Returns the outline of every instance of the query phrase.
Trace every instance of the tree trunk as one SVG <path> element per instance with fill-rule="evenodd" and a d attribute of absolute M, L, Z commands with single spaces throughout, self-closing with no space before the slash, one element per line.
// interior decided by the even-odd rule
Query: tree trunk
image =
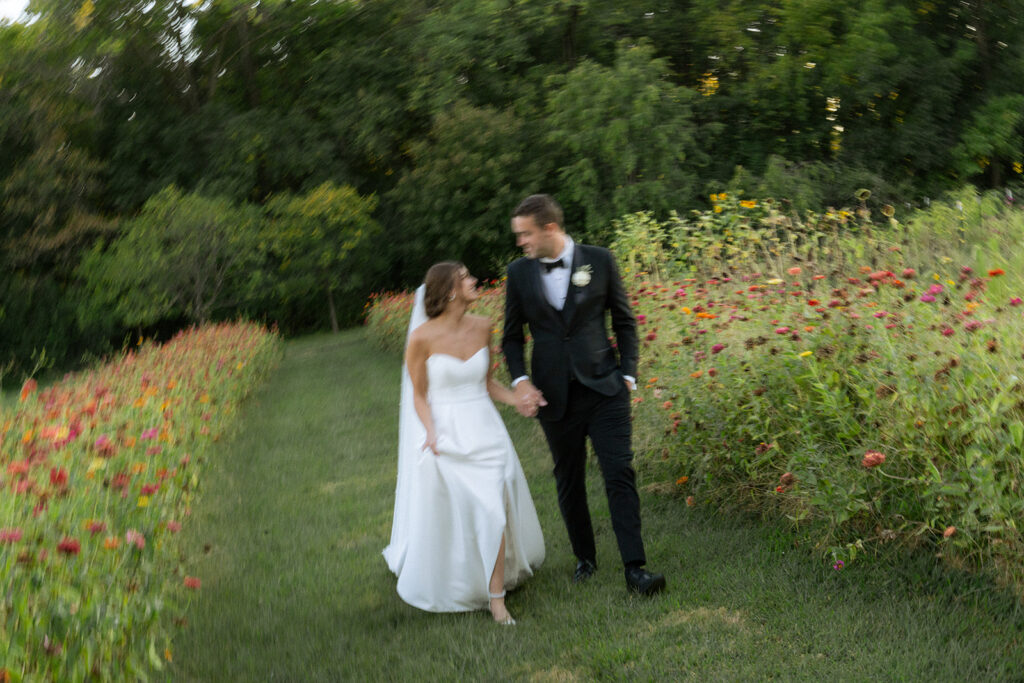
<path fill-rule="evenodd" d="M 330 286 L 326 286 L 326 290 L 330 316 L 332 332 L 337 333 L 339 329 L 335 305 L 333 297 L 333 293 Z"/>

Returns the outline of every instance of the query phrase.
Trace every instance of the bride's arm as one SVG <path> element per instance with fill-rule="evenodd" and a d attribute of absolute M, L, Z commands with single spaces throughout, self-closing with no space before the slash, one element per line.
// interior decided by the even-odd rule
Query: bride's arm
<path fill-rule="evenodd" d="M 494 366 L 490 356 L 491 350 L 491 321 L 486 319 L 486 333 L 485 337 L 487 341 L 488 357 L 487 391 L 492 400 L 514 406 L 516 405 L 515 396 L 512 390 L 504 386 L 493 378 Z"/>
<path fill-rule="evenodd" d="M 426 430 L 426 440 L 423 447 L 429 447 L 434 454 L 438 455 L 436 433 L 431 410 L 427 399 L 428 383 L 426 365 L 428 354 L 428 346 L 425 340 L 413 333 L 406 350 L 405 361 L 413 387 L 413 401 L 416 413 Z"/>

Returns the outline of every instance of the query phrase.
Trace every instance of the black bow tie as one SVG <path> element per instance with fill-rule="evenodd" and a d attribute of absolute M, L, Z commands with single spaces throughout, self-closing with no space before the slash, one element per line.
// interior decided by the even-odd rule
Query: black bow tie
<path fill-rule="evenodd" d="M 541 262 L 545 269 L 545 273 L 550 273 L 552 269 L 567 267 L 561 258 L 560 258 L 552 262 Z"/>

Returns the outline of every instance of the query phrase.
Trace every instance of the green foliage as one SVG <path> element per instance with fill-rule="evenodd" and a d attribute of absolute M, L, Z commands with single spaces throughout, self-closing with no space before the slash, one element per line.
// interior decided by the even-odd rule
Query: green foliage
<path fill-rule="evenodd" d="M 326 295 L 332 330 L 338 331 L 338 321 L 333 294 L 347 284 L 350 258 L 353 251 L 379 232 L 379 225 L 370 217 L 377 203 L 375 197 L 360 197 L 353 188 L 326 183 L 299 197 L 285 195 L 272 198 L 266 205 L 267 218 L 263 233 L 263 241 L 277 265 L 273 278 L 282 299 L 287 302 L 306 297 L 316 291 Z"/>
<path fill-rule="evenodd" d="M 971 177 L 991 167 L 999 171 L 998 182 L 1004 177 L 1011 167 L 1013 161 L 1020 163 L 1024 156 L 1024 94 L 996 95 L 976 110 L 970 125 L 964 132 L 960 143 L 954 151 L 957 168 L 964 177 Z"/>
<path fill-rule="evenodd" d="M 649 42 L 634 45 L 624 40 L 618 47 L 613 68 L 585 62 L 564 76 L 551 76 L 545 85 L 553 92 L 548 104 L 549 144 L 556 145 L 561 162 L 559 177 L 565 199 L 583 207 L 584 225 L 591 240 L 606 243 L 612 219 L 633 211 L 649 210 L 662 215 L 695 192 L 696 180 L 693 168 L 701 162 L 690 107 L 693 91 L 671 84 L 666 61 L 657 58 Z"/>
<path fill-rule="evenodd" d="M 238 206 L 225 199 L 185 193 L 172 185 L 148 201 L 139 215 L 125 224 L 121 234 L 109 246 L 98 244 L 83 261 L 80 274 L 88 284 L 94 307 L 110 306 L 127 325 L 148 325 L 172 316 L 182 316 L 198 324 L 209 320 L 217 309 L 241 298 L 259 260 L 258 241 L 258 214 L 252 207 Z"/>
<path fill-rule="evenodd" d="M 428 138 L 413 144 L 409 150 L 414 167 L 405 174 L 388 198 L 397 208 L 397 222 L 390 232 L 395 245 L 393 251 L 413 278 L 421 278 L 432 263 L 455 256 L 465 262 L 470 269 L 483 275 L 494 275 L 494 264 L 508 261 L 513 249 L 509 217 L 516 203 L 537 188 L 542 176 L 532 142 L 535 138 L 515 112 L 475 107 L 459 101 L 451 109 L 436 117 Z"/>

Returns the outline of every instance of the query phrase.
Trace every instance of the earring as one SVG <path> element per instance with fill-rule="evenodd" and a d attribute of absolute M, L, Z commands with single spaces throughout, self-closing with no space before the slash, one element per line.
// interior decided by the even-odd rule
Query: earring
<path fill-rule="evenodd" d="M 449 301 L 454 301 L 455 297 L 455 293 L 452 293 L 448 298 Z"/>

